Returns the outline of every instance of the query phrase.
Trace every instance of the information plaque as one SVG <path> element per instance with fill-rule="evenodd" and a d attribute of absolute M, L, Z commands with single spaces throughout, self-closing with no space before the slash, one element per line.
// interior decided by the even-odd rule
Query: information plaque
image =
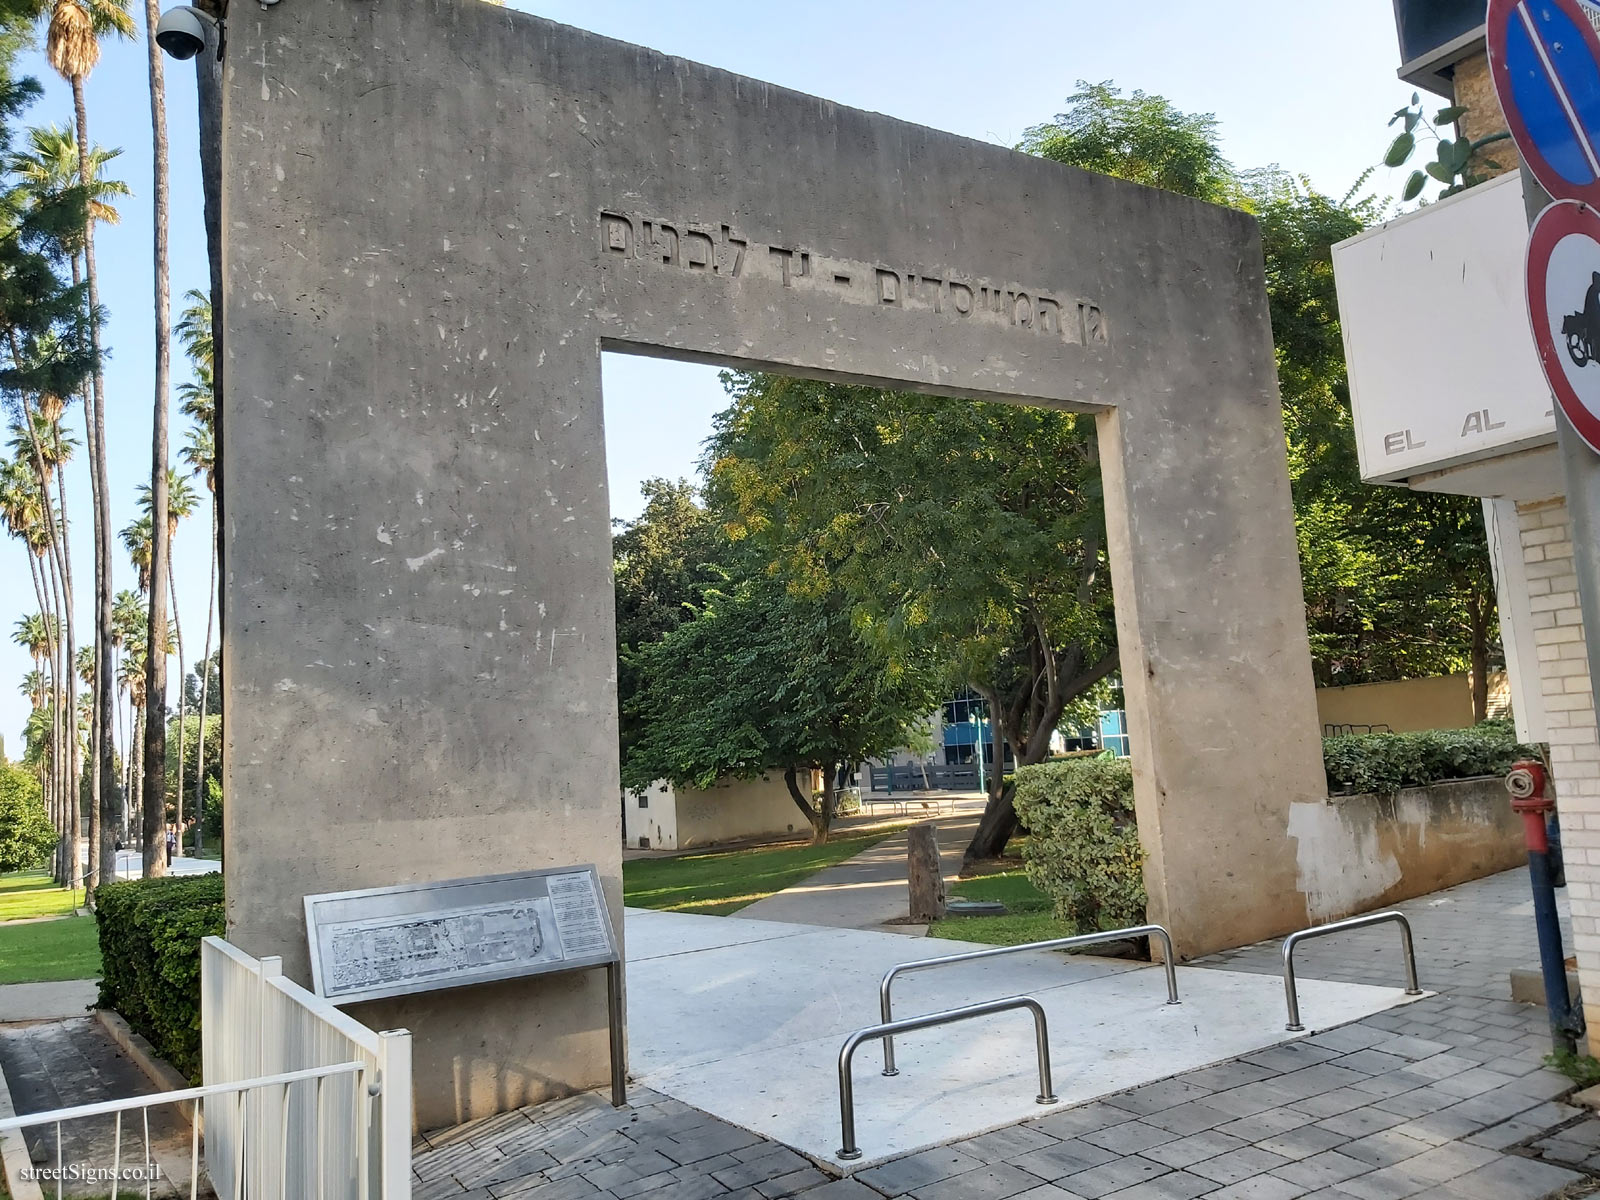
<path fill-rule="evenodd" d="M 595 867 L 587 865 L 440 882 L 306 896 L 304 901 L 315 993 L 341 1004 L 617 963 L 616 944 Z"/>

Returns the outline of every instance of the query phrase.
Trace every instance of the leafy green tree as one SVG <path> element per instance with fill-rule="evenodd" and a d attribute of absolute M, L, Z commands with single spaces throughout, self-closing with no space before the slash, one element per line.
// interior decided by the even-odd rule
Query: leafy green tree
<path fill-rule="evenodd" d="M 1383 215 L 1374 201 L 1322 196 L 1306 183 L 1279 172 L 1260 172 L 1248 180 L 1249 199 L 1261 226 L 1284 412 L 1314 669 L 1318 685 L 1327 686 L 1472 671 L 1476 718 L 1487 715 L 1487 677 L 1496 657 L 1495 595 L 1480 504 L 1475 498 L 1369 486 L 1360 479 L 1330 248 Z"/>
<path fill-rule="evenodd" d="M 57 835 L 45 811 L 40 783 L 32 774 L 21 767 L 0 761 L 0 873 L 36 869 L 48 864 L 57 841 Z"/>
<path fill-rule="evenodd" d="M 1007 744 L 1020 765 L 1043 760 L 1066 706 L 1116 669 L 1113 614 L 1104 554 L 1103 511 L 1093 419 L 1041 408 L 926 397 L 837 384 L 755 375 L 728 378 L 734 404 L 717 421 L 707 452 L 709 506 L 801 595 L 825 600 L 837 594 L 851 610 L 857 639 L 891 665 L 938 660 L 953 682 L 970 686 L 988 701 L 998 759 Z M 997 853 L 1016 825 L 1002 769 L 990 772 L 990 802 L 970 853 L 984 858 Z"/>
<path fill-rule="evenodd" d="M 923 662 L 893 661 L 855 636 L 849 609 L 835 598 L 807 598 L 755 564 L 725 590 L 708 589 L 700 613 L 642 650 L 637 658 L 638 686 L 630 707 L 638 733 L 623 764 L 623 783 L 640 788 L 658 779 L 705 789 L 724 776 L 750 778 L 769 770 L 781 770 L 793 801 L 811 826 L 815 843 L 826 842 L 837 805 L 836 778 L 840 768 L 901 746 L 939 699 L 939 673 Z M 821 771 L 823 787 L 815 801 L 799 776 L 811 770 Z"/>
<path fill-rule="evenodd" d="M 183 719 L 187 728 L 178 730 L 178 717 L 169 721 L 167 744 L 168 758 L 166 766 L 167 791 L 166 800 L 167 808 L 174 818 L 179 810 L 178 785 L 184 780 L 185 794 L 192 801 L 189 789 L 201 769 L 200 764 L 203 753 L 202 806 L 197 809 L 186 803 L 183 809 L 185 822 L 203 817 L 205 786 L 212 783 L 221 789 L 221 715 L 211 714 L 204 721 L 204 743 L 199 737 L 203 725 L 198 715 L 192 714 Z M 181 744 L 187 758 L 180 771 L 176 753 Z"/>
<path fill-rule="evenodd" d="M 622 526 L 613 537 L 613 553 L 618 656 L 618 696 L 623 757 L 638 733 L 631 701 L 638 687 L 637 655 L 694 616 L 707 588 L 725 581 L 715 564 L 727 558 L 727 541 L 699 501 L 697 488 L 687 480 L 671 481 L 656 477 L 641 484 L 646 504 L 638 519 Z"/>
<path fill-rule="evenodd" d="M 1080 80 L 1068 102 L 1069 108 L 1054 119 L 1026 130 L 1018 149 L 1069 165 L 1216 203 L 1236 204 L 1241 189 L 1234 169 L 1219 149 L 1217 119 L 1211 114 L 1185 114 L 1163 97 L 1136 90 L 1127 97 L 1109 82 L 1093 84 Z"/>
<path fill-rule="evenodd" d="M 200 712 L 201 719 L 205 721 L 207 711 L 214 716 L 220 716 L 221 697 L 220 660 L 220 650 L 216 650 L 203 662 L 195 663 L 195 668 L 186 675 L 184 682 L 188 707 L 196 709 Z M 203 691 L 201 684 L 201 671 L 206 677 Z"/>

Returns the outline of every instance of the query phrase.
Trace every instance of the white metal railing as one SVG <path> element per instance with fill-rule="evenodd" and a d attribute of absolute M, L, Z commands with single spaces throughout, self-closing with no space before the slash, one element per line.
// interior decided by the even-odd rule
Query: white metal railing
<path fill-rule="evenodd" d="M 255 959 L 217 937 L 202 941 L 202 1050 L 207 1087 L 310 1071 L 328 1071 L 313 1085 L 254 1086 L 232 1101 L 216 1095 L 204 1099 L 205 1159 L 218 1196 L 313 1198 L 320 1200 L 410 1200 L 411 1048 L 407 1031 L 374 1032 L 283 975 L 280 958 Z"/>
<path fill-rule="evenodd" d="M 149 1109 L 166 1105 L 192 1104 L 190 1123 L 189 1196 L 194 1200 L 200 1195 L 201 1118 L 198 1101 L 204 1101 L 208 1112 L 214 1111 L 213 1102 L 221 1102 L 242 1113 L 250 1106 L 252 1093 L 274 1094 L 281 1129 L 286 1128 L 296 1082 L 312 1084 L 320 1113 L 326 1084 L 334 1079 L 352 1079 L 364 1095 L 368 1068 L 364 1062 L 354 1061 L 263 1077 L 73 1107 L 0 1120 L 0 1133 L 52 1126 L 55 1134 L 54 1180 L 56 1197 L 61 1197 L 67 1175 L 61 1126 L 68 1122 L 108 1116 L 115 1117 L 115 1147 L 113 1161 L 105 1177 L 113 1200 L 124 1194 L 123 1183 L 135 1182 L 127 1194 L 151 1196 L 155 1170 L 159 1165 L 150 1134 Z M 124 1113 L 137 1112 L 143 1129 L 138 1139 L 145 1161 L 130 1165 L 129 1175 L 124 1175 Z M 219 1195 L 239 1198 L 245 1194 L 241 1186 L 246 1176 L 244 1142 L 239 1141 L 230 1190 L 216 1189 Z M 284 1200 L 293 1195 L 311 1195 L 284 1190 L 290 1174 L 282 1168 L 289 1141 L 279 1138 L 278 1189 L 274 1194 Z M 71 1164 L 74 1168 L 85 1165 L 100 1170 L 100 1164 Z M 211 1170 L 214 1189 L 218 1172 Z M 320 1159 L 323 1147 L 315 1148 Z"/>
<path fill-rule="evenodd" d="M 157 1154 L 151 1140 L 150 1109 L 172 1105 L 187 1106 L 189 1127 L 189 1196 L 201 1196 L 201 1158 L 216 1196 L 229 1200 L 411 1200 L 411 1045 L 408 1031 L 374 1032 L 284 976 L 279 958 L 256 960 L 219 938 L 207 936 L 201 941 L 201 1028 L 204 1086 L 0 1119 L 0 1138 L 13 1131 L 54 1127 L 54 1191 L 59 1200 L 69 1171 L 88 1169 L 110 1186 L 109 1196 L 152 1194 Z M 115 1147 L 111 1165 L 63 1162 L 62 1124 L 114 1117 Z M 137 1112 L 143 1162 L 133 1164 L 124 1179 L 124 1117 Z M 41 1193 L 33 1184 L 17 1178 L 21 1199 Z"/>

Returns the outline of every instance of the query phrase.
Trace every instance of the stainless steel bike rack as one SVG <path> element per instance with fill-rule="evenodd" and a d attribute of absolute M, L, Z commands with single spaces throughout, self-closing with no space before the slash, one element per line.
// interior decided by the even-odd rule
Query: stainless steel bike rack
<path fill-rule="evenodd" d="M 1404 915 L 1396 910 L 1331 923 L 1294 933 L 1286 937 L 1282 947 L 1284 987 L 1289 1020 L 1286 1027 L 1289 1032 L 1300 1032 L 1305 1028 L 1300 1019 L 1293 955 L 1294 950 L 1300 942 L 1335 933 L 1386 923 L 1395 923 L 1400 926 L 1407 978 L 1406 995 L 1422 995 L 1418 980 L 1412 935 L 1409 923 Z"/>
<path fill-rule="evenodd" d="M 853 1055 L 862 1042 L 886 1038 L 896 1033 L 910 1032 L 1018 1009 L 1027 1009 L 1033 1014 L 1039 1077 L 1039 1093 L 1035 1101 L 1043 1106 L 1057 1102 L 1052 1085 L 1046 1016 L 1041 1005 L 1033 998 L 1017 996 L 938 1012 L 857 1030 L 849 1035 L 841 1048 L 838 1065 L 842 1143 L 836 1157 L 846 1161 L 859 1159 L 862 1153 L 855 1141 L 854 1097 L 851 1070 Z"/>
<path fill-rule="evenodd" d="M 989 949 L 902 963 L 889 969 L 880 981 L 880 1013 L 883 1024 L 893 1023 L 891 985 L 897 975 L 953 964 L 1027 951 L 1077 948 L 1140 936 L 1151 936 L 1160 940 L 1164 948 L 1164 964 L 1170 1005 L 1180 1004 L 1179 1000 L 1171 936 L 1166 929 L 1158 925 L 1146 925 L 1097 933 Z M 883 1037 L 884 1076 L 897 1076 L 892 1036 Z"/>

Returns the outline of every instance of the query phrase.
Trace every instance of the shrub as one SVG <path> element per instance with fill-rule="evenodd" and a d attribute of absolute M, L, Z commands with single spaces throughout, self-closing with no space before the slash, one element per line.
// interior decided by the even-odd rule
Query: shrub
<path fill-rule="evenodd" d="M 1513 727 L 1505 721 L 1487 721 L 1468 729 L 1338 736 L 1324 739 L 1324 763 L 1330 795 L 1387 792 L 1444 781 L 1505 773 L 1519 758 L 1541 758 L 1538 747 L 1518 744 Z"/>
<path fill-rule="evenodd" d="M 158 1053 L 189 1078 L 198 1081 L 201 1068 L 200 1011 L 200 938 L 225 933 L 223 877 L 219 874 L 110 882 L 98 889 L 96 913 L 102 960 L 102 976 L 99 1004 L 120 1013 L 130 1026 L 149 1040 Z"/>
<path fill-rule="evenodd" d="M 1015 806 L 1020 820 L 1030 833 L 1023 849 L 1027 872 L 1034 885 L 1053 900 L 1057 917 L 1085 931 L 1113 929 L 1145 922 L 1146 895 L 1142 875 L 1143 853 L 1135 823 L 1131 766 L 1127 760 L 1078 759 L 1025 766 L 1016 771 Z"/>
<path fill-rule="evenodd" d="M 0 873 L 35 869 L 47 865 L 57 842 L 57 835 L 46 813 L 38 780 L 22 767 L 0 762 Z"/>

